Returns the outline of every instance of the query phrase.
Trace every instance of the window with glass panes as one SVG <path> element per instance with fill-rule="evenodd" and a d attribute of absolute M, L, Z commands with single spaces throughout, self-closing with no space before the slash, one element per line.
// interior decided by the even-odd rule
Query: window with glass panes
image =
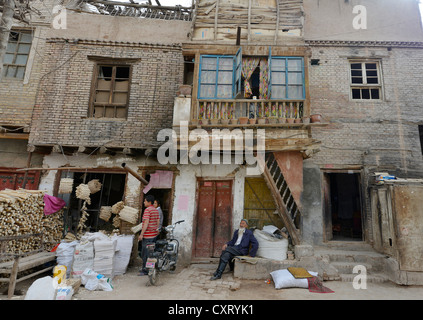
<path fill-rule="evenodd" d="M 129 87 L 131 70 L 131 66 L 127 65 L 98 65 L 96 74 L 95 75 L 95 86 L 92 99 L 91 116 L 97 118 L 126 118 L 129 98 Z"/>
<path fill-rule="evenodd" d="M 23 79 L 30 50 L 32 41 L 32 34 L 28 31 L 10 31 L 9 39 L 6 50 L 3 63 L 3 76 L 13 78 Z"/>
<path fill-rule="evenodd" d="M 350 61 L 351 79 L 351 98 L 354 100 L 378 100 L 382 99 L 382 91 L 380 75 L 380 67 L 378 61 L 369 61 L 365 62 L 357 61 Z"/>
<path fill-rule="evenodd" d="M 202 56 L 200 63 L 199 98 L 210 98 L 215 99 L 222 98 L 224 99 L 233 98 L 234 74 L 234 56 Z"/>
<path fill-rule="evenodd" d="M 270 67 L 271 73 L 271 99 L 278 99 L 301 100 L 305 98 L 304 79 L 304 63 L 302 57 L 271 57 L 271 63 Z"/>

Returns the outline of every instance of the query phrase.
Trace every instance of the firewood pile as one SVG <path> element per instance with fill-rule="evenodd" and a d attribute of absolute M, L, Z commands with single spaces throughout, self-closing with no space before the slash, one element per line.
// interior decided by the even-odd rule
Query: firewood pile
<path fill-rule="evenodd" d="M 11 190 L 7 189 L 0 191 L 0 237 L 24 235 L 29 234 L 43 233 L 44 249 L 50 250 L 61 240 L 63 229 L 63 209 L 53 214 L 44 216 L 44 202 L 43 198 L 45 191 L 20 189 L 18 190 Z M 24 253 L 36 250 L 40 248 L 39 239 L 31 238 L 30 239 L 9 241 L 6 252 L 11 253 Z"/>

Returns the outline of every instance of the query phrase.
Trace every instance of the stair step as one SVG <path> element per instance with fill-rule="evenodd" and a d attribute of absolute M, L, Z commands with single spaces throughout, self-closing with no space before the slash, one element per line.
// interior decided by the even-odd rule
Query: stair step
<path fill-rule="evenodd" d="M 368 263 L 347 262 L 345 262 L 339 261 L 337 262 L 332 262 L 331 265 L 335 267 L 341 275 L 342 274 L 348 274 L 353 273 L 354 267 L 356 267 L 358 265 L 364 266 L 366 269 L 367 273 L 369 273 L 372 269 L 372 265 Z"/>
<path fill-rule="evenodd" d="M 366 279 L 367 282 L 370 283 L 379 283 L 386 282 L 389 280 L 388 277 L 382 274 L 367 274 Z M 340 280 L 343 282 L 353 282 L 355 277 L 359 275 L 360 274 L 340 274 Z"/>

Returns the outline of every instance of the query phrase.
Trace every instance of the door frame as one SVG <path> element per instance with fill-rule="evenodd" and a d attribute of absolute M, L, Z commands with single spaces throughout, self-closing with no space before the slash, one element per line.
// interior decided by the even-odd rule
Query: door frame
<path fill-rule="evenodd" d="M 234 197 L 235 178 L 233 177 L 230 178 L 226 177 L 197 177 L 196 182 L 195 202 L 194 209 L 194 213 L 192 229 L 192 239 L 191 254 L 193 259 L 195 259 L 196 239 L 196 228 L 198 220 L 198 210 L 199 190 L 200 182 L 205 181 L 214 181 L 212 182 L 221 181 L 231 181 L 231 205 L 232 211 L 233 211 Z M 231 211 L 231 217 L 232 224 L 231 226 L 233 230 L 233 212 L 232 212 Z M 232 239 L 228 239 L 229 242 Z M 207 258 L 209 257 L 204 257 Z"/>
<path fill-rule="evenodd" d="M 361 224 L 362 236 L 361 242 L 366 242 L 366 234 L 365 229 L 366 221 L 364 192 L 363 187 L 364 186 L 363 179 L 364 175 L 362 169 L 322 169 L 322 212 L 323 242 L 326 243 L 333 241 L 332 221 L 332 217 L 331 202 L 330 203 L 331 196 L 330 183 L 328 174 L 332 174 L 336 173 L 341 174 L 358 174 L 357 180 L 358 186 L 358 192 L 360 199 L 361 220 Z"/>

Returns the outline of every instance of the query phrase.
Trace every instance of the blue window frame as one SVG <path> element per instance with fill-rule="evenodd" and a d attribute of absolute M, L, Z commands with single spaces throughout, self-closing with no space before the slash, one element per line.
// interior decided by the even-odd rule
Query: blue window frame
<path fill-rule="evenodd" d="M 241 90 L 241 68 L 242 58 L 241 47 L 237 52 L 235 56 L 228 56 L 206 55 L 201 56 L 200 61 L 200 69 L 199 82 L 198 99 L 229 99 L 234 98 L 237 93 Z"/>
<path fill-rule="evenodd" d="M 270 63 L 270 85 L 271 99 L 288 100 L 301 100 L 305 99 L 304 70 L 304 59 L 301 57 L 269 57 Z"/>
<path fill-rule="evenodd" d="M 241 84 L 242 53 L 240 48 L 235 56 L 202 55 L 200 59 L 200 65 L 198 95 L 198 99 L 233 99 L 242 90 Z M 305 100 L 304 58 L 300 57 L 293 57 L 271 56 L 271 49 L 269 49 L 269 55 L 268 59 L 270 73 L 269 88 L 271 95 L 271 99 L 286 100 Z"/>

